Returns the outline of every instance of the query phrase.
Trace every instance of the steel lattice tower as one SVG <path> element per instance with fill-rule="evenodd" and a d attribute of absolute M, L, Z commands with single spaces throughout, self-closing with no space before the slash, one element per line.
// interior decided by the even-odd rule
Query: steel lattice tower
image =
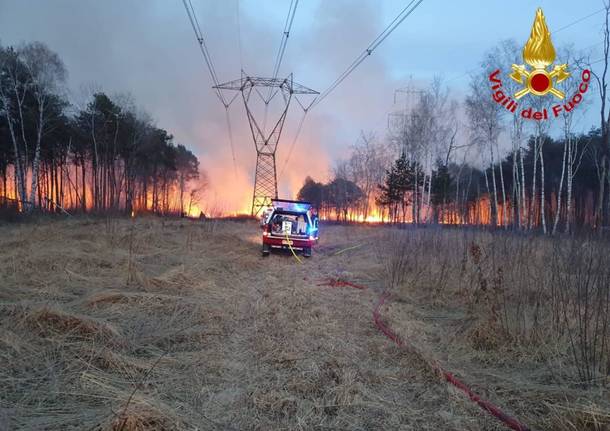
<path fill-rule="evenodd" d="M 257 215 L 263 207 L 271 204 L 271 199 L 278 198 L 277 189 L 276 151 L 293 94 L 315 95 L 319 93 L 293 81 L 292 73 L 286 79 L 274 78 L 252 77 L 245 75 L 242 71 L 242 78 L 214 86 L 215 89 L 237 91 L 241 92 L 257 154 L 257 158 L 252 207 L 252 215 Z M 279 93 L 281 93 L 284 104 L 279 118 L 268 134 L 260 127 L 254 116 L 250 104 L 250 97 L 254 90 L 265 104 L 266 109 L 271 100 Z M 268 94 L 267 99 L 263 95 L 266 91 L 260 88 L 267 88 Z"/>

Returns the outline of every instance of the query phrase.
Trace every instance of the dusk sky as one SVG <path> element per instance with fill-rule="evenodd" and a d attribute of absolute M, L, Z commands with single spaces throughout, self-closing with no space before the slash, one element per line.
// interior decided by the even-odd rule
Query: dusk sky
<path fill-rule="evenodd" d="M 256 154 L 239 98 L 231 109 L 238 172 L 234 172 L 223 109 L 211 88 L 212 84 L 181 0 L 54 0 L 0 0 L 0 44 L 9 45 L 41 40 L 61 56 L 68 70 L 69 96 L 74 103 L 82 103 L 83 88 L 95 86 L 110 94 L 131 93 L 137 105 L 149 112 L 158 124 L 195 152 L 212 181 L 207 200 L 227 211 L 249 211 Z M 388 113 L 400 108 L 394 104 L 394 90 L 405 86 L 424 87 L 436 75 L 443 76 L 453 95 L 460 102 L 468 91 L 469 71 L 475 70 L 485 51 L 504 39 L 513 38 L 522 46 L 527 41 L 537 6 L 542 6 L 557 49 L 569 44 L 590 54 L 593 61 L 601 57 L 602 1 L 594 0 L 486 1 L 424 1 L 390 37 L 327 98 L 311 112 L 280 181 L 280 196 L 293 197 L 307 174 L 319 180 L 327 180 L 334 161 L 344 156 L 361 131 L 374 131 L 381 140 L 386 132 Z M 322 92 L 352 62 L 408 2 L 395 0 L 300 0 L 279 76 L 293 72 L 295 81 Z M 238 0 L 205 0 L 192 0 L 221 82 L 239 78 L 241 65 L 251 75 L 271 76 L 290 0 Z M 282 170 L 301 112 L 293 103 L 278 151 L 278 173 Z M 580 131 L 599 124 L 596 87 L 586 97 L 595 101 L 576 126 Z M 238 27 L 241 31 L 242 56 L 240 62 Z"/>

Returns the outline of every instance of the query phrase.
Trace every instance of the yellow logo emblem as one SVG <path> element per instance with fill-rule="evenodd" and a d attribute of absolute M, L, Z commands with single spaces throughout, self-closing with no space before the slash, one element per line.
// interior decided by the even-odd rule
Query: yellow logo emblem
<path fill-rule="evenodd" d="M 567 64 L 555 65 L 551 72 L 547 71 L 547 67 L 554 63 L 556 55 L 555 50 L 551 39 L 551 35 L 546 24 L 544 15 L 541 8 L 538 8 L 529 39 L 525 45 L 523 51 L 523 60 L 534 69 L 529 71 L 525 65 L 512 65 L 513 72 L 509 75 L 512 79 L 525 87 L 514 94 L 515 99 L 519 99 L 529 93 L 539 96 L 543 96 L 549 93 L 560 99 L 564 98 L 564 93 L 558 89 L 554 87 L 554 81 L 556 85 L 568 78 L 570 74 L 567 70 Z"/>

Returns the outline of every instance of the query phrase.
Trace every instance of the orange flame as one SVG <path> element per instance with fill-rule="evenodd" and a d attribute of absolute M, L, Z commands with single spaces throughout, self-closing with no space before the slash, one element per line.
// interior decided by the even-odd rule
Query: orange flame
<path fill-rule="evenodd" d="M 524 61 L 533 67 L 543 69 L 554 62 L 556 54 L 551 38 L 550 32 L 546 24 L 544 15 L 541 8 L 538 8 L 529 39 L 525 45 L 523 51 L 523 55 Z"/>

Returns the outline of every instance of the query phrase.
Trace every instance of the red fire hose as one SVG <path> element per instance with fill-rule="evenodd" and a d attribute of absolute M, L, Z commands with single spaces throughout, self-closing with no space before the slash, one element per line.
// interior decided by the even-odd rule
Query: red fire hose
<path fill-rule="evenodd" d="M 318 286 L 342 287 L 350 287 L 362 290 L 367 289 L 365 288 L 367 287 L 358 285 L 342 279 L 337 279 L 329 278 L 318 284 Z"/>
<path fill-rule="evenodd" d="M 440 364 L 436 361 L 427 359 L 416 347 L 404 340 L 382 319 L 380 310 L 388 298 L 389 294 L 385 293 L 380 296 L 376 305 L 373 311 L 373 320 L 376 326 L 387 338 L 391 340 L 397 345 L 401 347 L 405 347 L 418 354 L 427 364 L 431 369 L 445 380 L 466 394 L 470 400 L 477 404 L 478 406 L 498 419 L 511 429 L 517 431 L 530 431 L 530 428 L 518 421 L 518 420 L 503 412 L 500 408 L 489 401 L 483 399 L 452 373 L 442 368 Z M 350 287 L 363 290 L 367 287 L 359 285 L 340 279 L 328 279 L 317 286 L 346 287 Z"/>
<path fill-rule="evenodd" d="M 528 427 L 520 422 L 516 419 L 503 412 L 500 408 L 489 401 L 483 399 L 472 391 L 469 387 L 451 373 L 442 368 L 437 362 L 427 361 L 429 366 L 436 372 L 442 376 L 445 380 L 463 392 L 475 403 L 480 407 L 501 421 L 510 428 L 516 431 L 531 431 Z M 373 319 L 376 326 L 383 334 L 397 345 L 402 347 L 406 347 L 418 353 L 420 357 L 424 357 L 414 346 L 400 338 L 398 334 L 392 330 L 392 328 L 381 319 L 380 310 L 389 295 L 382 293 L 373 312 Z"/>

